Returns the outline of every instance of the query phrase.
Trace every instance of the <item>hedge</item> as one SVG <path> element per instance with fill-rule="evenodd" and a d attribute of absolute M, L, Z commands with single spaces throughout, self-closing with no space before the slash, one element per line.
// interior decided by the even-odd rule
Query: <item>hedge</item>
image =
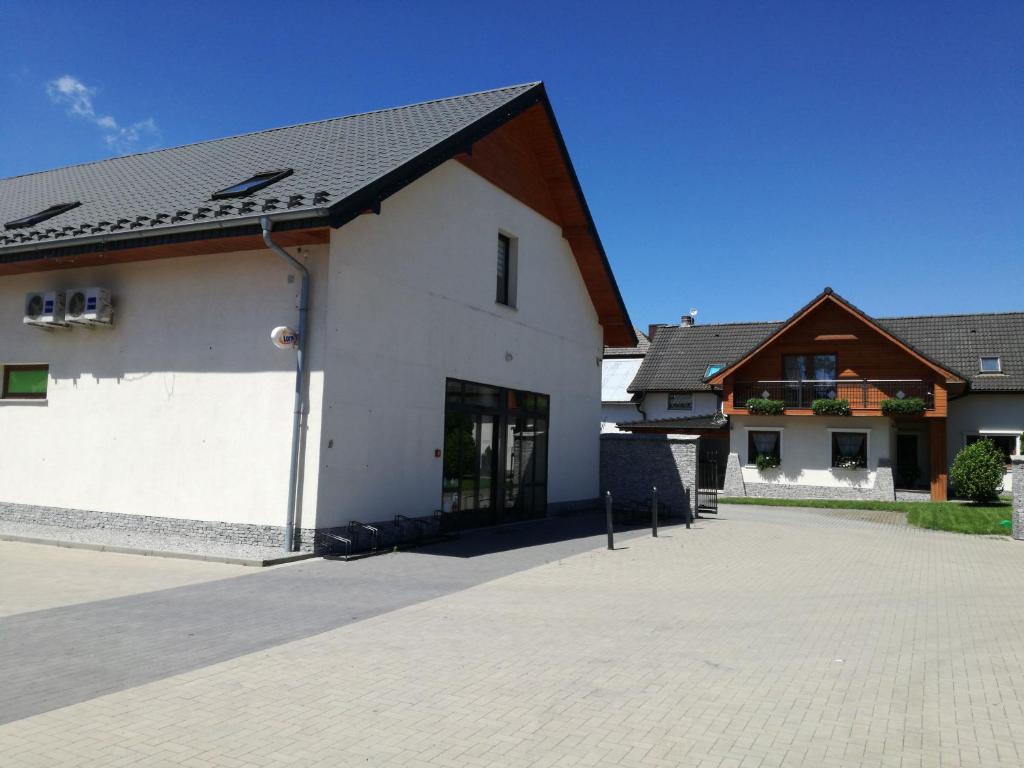
<path fill-rule="evenodd" d="M 976 502 L 992 501 L 998 498 L 998 492 L 1002 485 L 1005 471 L 1004 456 L 991 440 L 983 439 L 965 446 L 956 456 L 949 474 L 951 485 L 958 495 Z"/>

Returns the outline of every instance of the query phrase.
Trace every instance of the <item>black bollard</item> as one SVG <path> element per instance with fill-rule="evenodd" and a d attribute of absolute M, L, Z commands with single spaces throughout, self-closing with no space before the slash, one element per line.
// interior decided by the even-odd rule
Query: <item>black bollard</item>
<path fill-rule="evenodd" d="M 652 498 L 651 502 L 652 516 L 652 537 L 658 537 L 658 504 L 657 489 L 656 486 L 652 488 Z"/>
<path fill-rule="evenodd" d="M 605 504 L 607 528 L 607 546 L 608 550 L 614 550 L 613 516 L 612 509 L 612 496 L 610 491 L 606 491 Z"/>

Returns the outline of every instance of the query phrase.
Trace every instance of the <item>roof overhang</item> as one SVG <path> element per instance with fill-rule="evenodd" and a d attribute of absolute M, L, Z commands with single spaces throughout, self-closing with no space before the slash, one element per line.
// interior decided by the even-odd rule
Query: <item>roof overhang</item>
<path fill-rule="evenodd" d="M 883 328 L 872 318 L 848 302 L 829 288 L 825 290 L 783 323 L 779 328 L 741 358 L 707 380 L 708 384 L 717 388 L 722 387 L 725 379 L 757 355 L 761 350 L 781 337 L 795 325 L 824 304 L 831 302 L 882 336 L 909 355 L 933 370 L 948 383 L 959 384 L 965 383 L 964 379 L 916 350 L 904 341 Z"/>
<path fill-rule="evenodd" d="M 250 219 L 234 217 L 224 221 L 211 220 L 164 227 L 148 232 L 138 229 L 77 238 L 73 241 L 22 244 L 0 248 L 0 275 L 34 272 L 98 264 L 109 264 L 263 248 L 259 218 L 268 214 L 274 223 L 275 239 L 284 246 L 329 242 L 328 227 L 337 228 L 365 213 L 380 213 L 381 202 L 443 163 L 454 158 L 561 225 L 563 237 L 568 241 L 602 326 L 605 346 L 636 347 L 637 339 L 542 82 L 538 84 L 348 196 L 327 207 L 254 214 Z M 541 206 L 532 185 L 514 177 L 520 172 L 514 161 L 495 151 L 495 145 L 514 141 L 536 153 L 538 174 L 547 190 L 548 204 Z"/>

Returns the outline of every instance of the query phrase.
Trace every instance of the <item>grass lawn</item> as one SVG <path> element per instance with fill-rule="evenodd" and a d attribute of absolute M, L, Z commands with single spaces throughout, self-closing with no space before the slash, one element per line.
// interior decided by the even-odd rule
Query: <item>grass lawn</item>
<path fill-rule="evenodd" d="M 907 522 L 918 527 L 972 534 L 1010 535 L 1010 527 L 1001 525 L 1001 521 L 1012 519 L 1012 503 L 1002 501 L 980 504 L 953 502 L 851 501 L 760 498 L 739 498 L 721 497 L 719 503 L 838 509 L 884 510 L 907 513 Z"/>

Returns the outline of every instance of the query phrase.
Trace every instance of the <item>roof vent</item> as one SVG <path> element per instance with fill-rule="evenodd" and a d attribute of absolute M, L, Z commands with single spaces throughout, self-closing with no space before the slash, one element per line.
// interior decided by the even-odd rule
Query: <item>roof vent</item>
<path fill-rule="evenodd" d="M 268 186 L 292 174 L 293 169 L 280 169 L 272 171 L 267 171 L 256 174 L 248 179 L 213 193 L 211 199 L 217 199 L 247 196 Z"/>
<path fill-rule="evenodd" d="M 76 201 L 74 202 L 55 205 L 37 213 L 7 222 L 4 225 L 6 229 L 13 229 L 33 226 L 41 222 L 66 212 L 79 206 L 80 202 Z"/>

